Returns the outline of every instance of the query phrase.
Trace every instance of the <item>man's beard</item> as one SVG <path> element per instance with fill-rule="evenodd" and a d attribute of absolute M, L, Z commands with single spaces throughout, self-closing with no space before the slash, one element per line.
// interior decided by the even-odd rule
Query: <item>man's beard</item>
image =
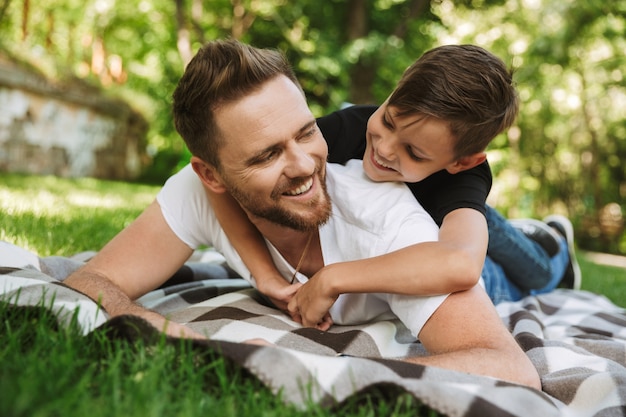
<path fill-rule="evenodd" d="M 232 184 L 228 184 L 228 190 L 233 198 L 240 204 L 242 208 L 253 215 L 267 220 L 279 225 L 303 232 L 316 230 L 322 225 L 326 223 L 330 217 L 332 210 L 331 200 L 327 191 L 326 183 L 325 179 L 320 176 L 319 181 L 321 185 L 323 198 L 316 198 L 307 205 L 312 209 L 306 212 L 307 216 L 299 212 L 294 212 L 287 209 L 279 204 L 282 192 L 273 192 L 271 198 L 276 204 L 267 204 L 252 196 L 247 192 L 239 187 Z M 301 179 L 292 179 L 289 184 L 280 189 L 292 189 L 304 181 Z"/>

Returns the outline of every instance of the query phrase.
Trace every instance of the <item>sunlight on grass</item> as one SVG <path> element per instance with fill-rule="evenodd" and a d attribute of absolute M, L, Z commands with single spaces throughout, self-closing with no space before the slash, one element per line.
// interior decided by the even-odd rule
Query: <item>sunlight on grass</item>
<path fill-rule="evenodd" d="M 54 194 L 46 190 L 41 190 L 32 192 L 18 191 L 13 191 L 5 189 L 0 189 L 0 207 L 12 215 L 18 215 L 24 213 L 29 213 L 41 215 L 66 214 L 73 215 L 75 211 L 85 208 L 115 209 L 126 208 L 129 203 L 127 195 L 117 195 L 110 193 L 106 194 L 96 193 L 84 190 L 71 191 L 64 195 Z M 132 205 L 147 206 L 155 196 L 153 192 L 136 194 L 132 196 Z"/>
<path fill-rule="evenodd" d="M 578 257 L 582 273 L 582 284 L 581 289 L 589 291 L 594 293 L 606 295 L 612 302 L 621 307 L 626 307 L 626 269 L 618 267 L 606 265 L 601 265 L 591 262 L 585 254 L 581 253 Z"/>
<path fill-rule="evenodd" d="M 0 217 L 2 221 L 0 232 L 0 238 L 43 256 L 56 255 L 69 256 L 79 252 L 90 250 L 98 250 L 121 230 L 133 221 L 154 199 L 160 187 L 90 179 L 65 179 L 48 176 L 44 177 L 1 174 L 0 179 Z"/>

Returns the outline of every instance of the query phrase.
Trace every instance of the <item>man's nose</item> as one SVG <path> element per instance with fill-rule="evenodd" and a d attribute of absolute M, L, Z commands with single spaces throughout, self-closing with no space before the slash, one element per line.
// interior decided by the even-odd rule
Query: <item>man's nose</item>
<path fill-rule="evenodd" d="M 312 175 L 315 171 L 316 164 L 314 158 L 307 152 L 305 148 L 297 144 L 292 144 L 287 149 L 286 156 L 287 158 L 285 170 L 285 175 L 291 178 L 303 177 Z"/>

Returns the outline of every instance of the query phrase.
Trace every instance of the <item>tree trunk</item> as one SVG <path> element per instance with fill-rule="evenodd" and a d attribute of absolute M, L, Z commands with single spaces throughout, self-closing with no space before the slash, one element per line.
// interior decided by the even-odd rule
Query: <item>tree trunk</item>
<path fill-rule="evenodd" d="M 370 104 L 374 102 L 371 89 L 374 79 L 376 73 L 376 69 L 371 60 L 366 61 L 361 56 L 358 62 L 350 68 L 350 84 L 348 101 L 355 104 Z M 349 0 L 348 6 L 347 39 L 349 43 L 367 36 L 369 29 L 367 17 L 367 0 Z"/>
<path fill-rule="evenodd" d="M 184 0 L 175 0 L 176 10 L 177 36 L 177 48 L 185 68 L 192 58 L 190 38 L 189 31 L 186 26 L 185 9 L 185 4 Z"/>
<path fill-rule="evenodd" d="M 25 41 L 28 35 L 28 24 L 30 8 L 30 1 L 28 0 L 24 0 L 22 11 L 22 40 Z"/>
<path fill-rule="evenodd" d="M 383 50 L 375 56 L 367 57 L 361 56 L 356 64 L 349 70 L 350 74 L 350 84 L 348 101 L 355 104 L 377 104 L 371 90 L 373 84 L 377 73 L 379 62 L 384 62 L 385 51 Z M 349 0 L 348 5 L 347 38 L 348 42 L 352 42 L 358 39 L 366 37 L 369 33 L 367 0 Z M 409 11 L 390 34 L 401 39 L 405 37 L 407 32 L 409 22 L 415 19 L 425 11 L 430 4 L 430 0 L 413 0 L 409 6 Z"/>

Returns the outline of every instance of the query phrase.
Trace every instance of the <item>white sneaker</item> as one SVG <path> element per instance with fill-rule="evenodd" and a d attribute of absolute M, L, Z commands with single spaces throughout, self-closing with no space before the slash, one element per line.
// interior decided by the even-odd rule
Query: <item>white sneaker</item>
<path fill-rule="evenodd" d="M 580 268 L 575 255 L 574 238 L 574 231 L 571 221 L 564 216 L 560 215 L 550 215 L 543 219 L 544 222 L 558 231 L 566 240 L 568 248 L 569 260 L 569 264 L 566 269 L 558 287 L 579 290 L 581 286 L 582 276 Z"/>
<path fill-rule="evenodd" d="M 534 219 L 510 219 L 509 222 L 514 228 L 522 232 L 527 237 L 541 246 L 550 258 L 554 256 L 560 251 L 560 234 L 552 227 L 551 227 L 542 221 Z"/>

